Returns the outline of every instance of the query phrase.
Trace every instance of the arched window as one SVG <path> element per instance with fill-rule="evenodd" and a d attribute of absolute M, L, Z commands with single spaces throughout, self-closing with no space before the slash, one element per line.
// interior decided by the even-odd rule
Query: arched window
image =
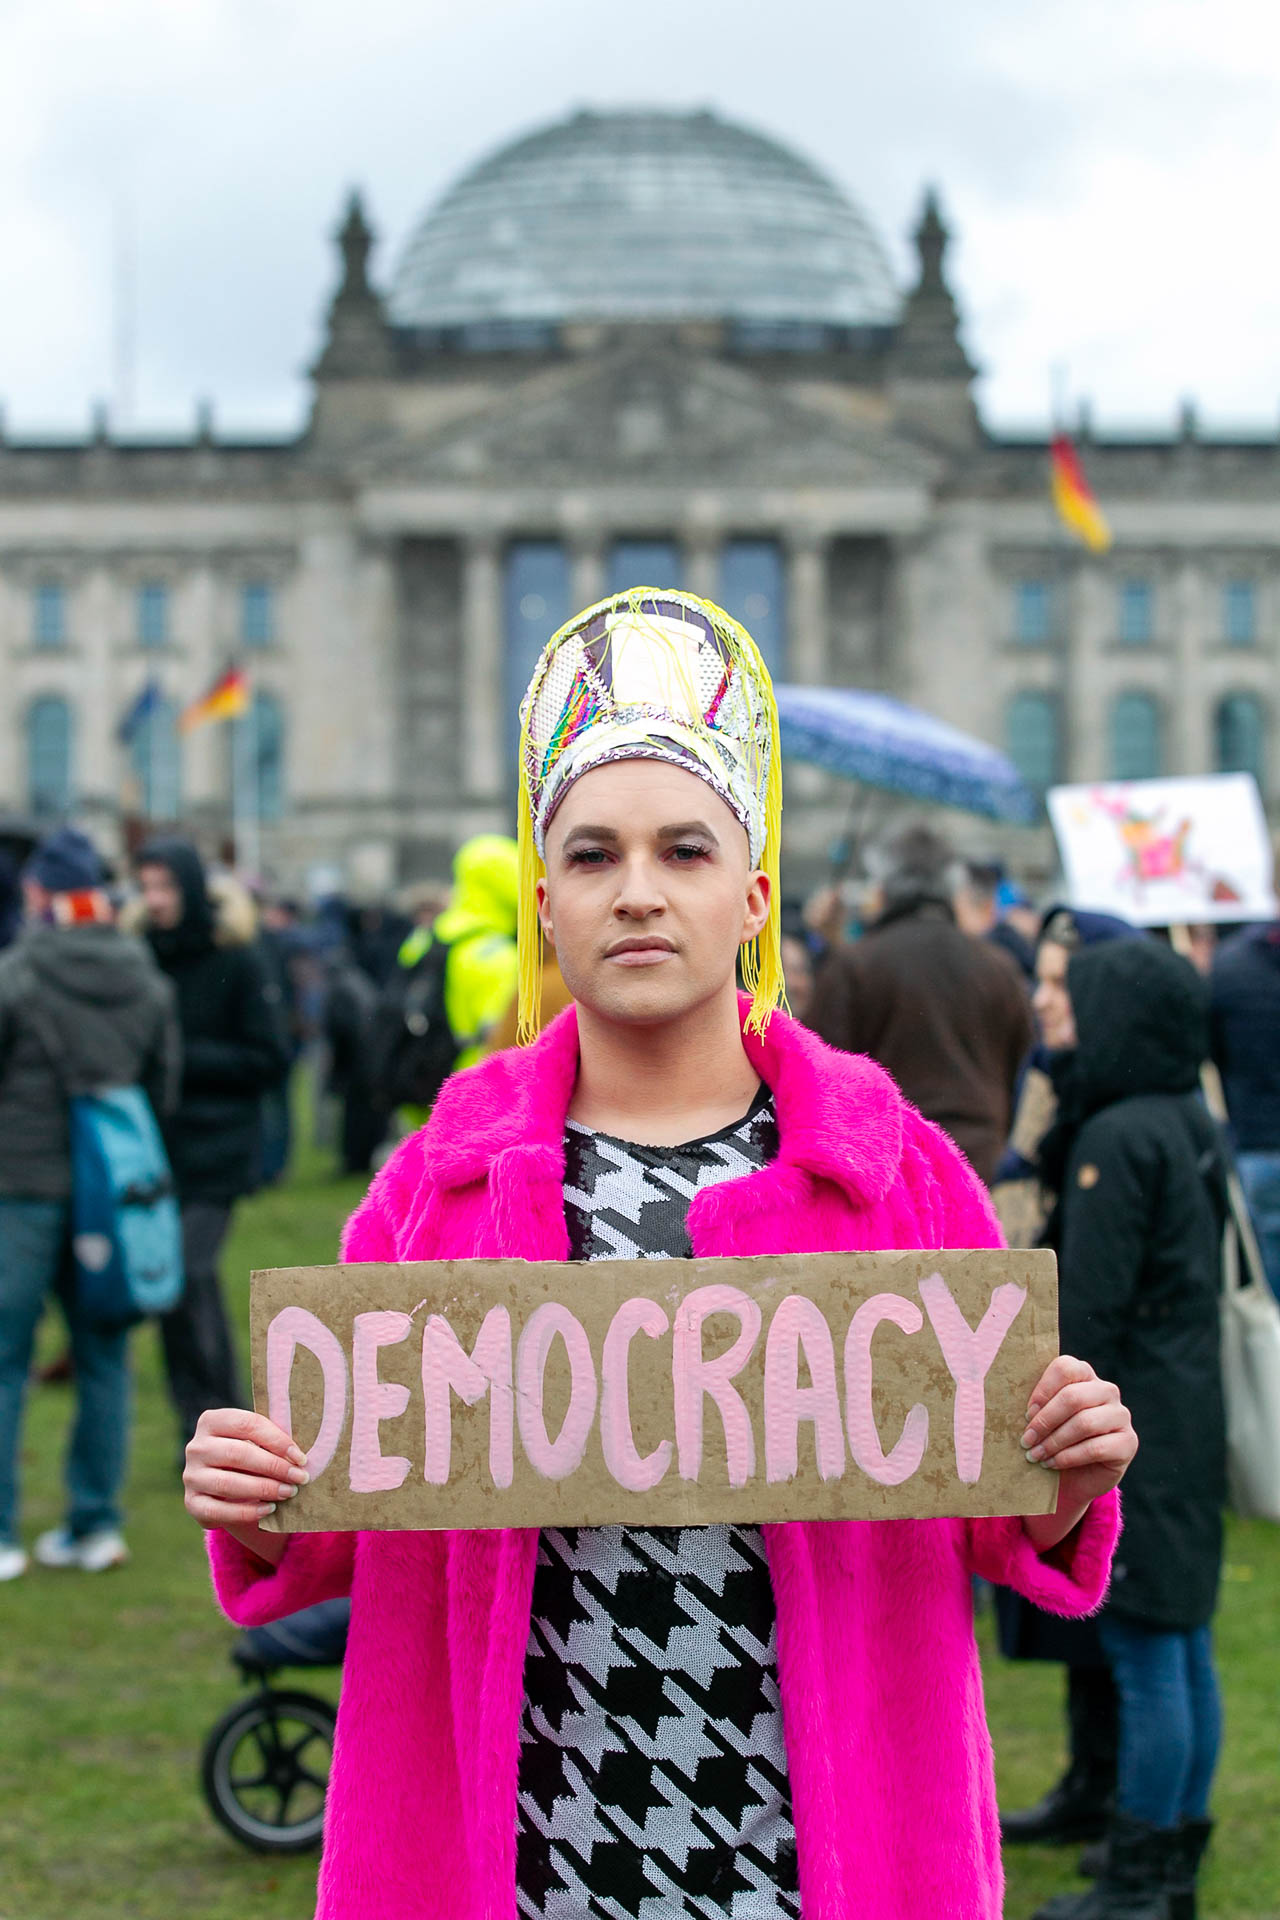
<path fill-rule="evenodd" d="M 46 695 L 35 698 L 27 712 L 28 791 L 30 812 L 41 820 L 60 818 L 69 812 L 72 801 L 72 723 L 69 703 L 59 695 Z"/>
<path fill-rule="evenodd" d="M 249 711 L 232 723 L 231 742 L 234 811 L 259 822 L 273 823 L 283 816 L 285 796 L 285 719 L 282 701 L 270 691 L 255 692 Z"/>
<path fill-rule="evenodd" d="M 1223 696 L 1215 712 L 1215 754 L 1217 771 L 1251 773 L 1265 794 L 1265 712 L 1261 701 L 1255 694 L 1238 692 Z"/>
<path fill-rule="evenodd" d="M 151 821 L 176 821 L 181 815 L 181 748 L 177 725 L 177 712 L 173 702 L 158 692 L 132 729 L 129 741 L 130 763 L 137 782 L 144 816 Z"/>
<path fill-rule="evenodd" d="M 1052 693 L 1035 690 L 1023 690 L 1014 694 L 1009 703 L 1006 719 L 1006 738 L 1008 752 L 1027 784 L 1041 795 L 1060 779 L 1060 731 L 1058 701 Z"/>
<path fill-rule="evenodd" d="M 741 538 L 728 541 L 721 552 L 719 603 L 753 635 L 772 677 L 781 681 L 785 662 L 785 580 L 782 554 L 777 540 Z"/>
<path fill-rule="evenodd" d="M 1109 776 L 1117 781 L 1156 778 L 1162 773 L 1161 716 L 1156 698 L 1147 692 L 1126 691 L 1116 695 L 1111 705 L 1109 733 Z"/>
<path fill-rule="evenodd" d="M 506 552 L 504 578 L 504 617 L 505 663 L 504 711 L 508 767 L 516 769 L 519 734 L 519 707 L 542 649 L 553 633 L 571 616 L 569 560 L 561 544 L 550 540 L 524 540 L 511 543 Z"/>

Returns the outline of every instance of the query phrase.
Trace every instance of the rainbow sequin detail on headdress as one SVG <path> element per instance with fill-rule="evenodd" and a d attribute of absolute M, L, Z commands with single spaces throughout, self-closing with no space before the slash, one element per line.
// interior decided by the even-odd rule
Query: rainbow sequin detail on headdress
<path fill-rule="evenodd" d="M 770 915 L 762 934 L 743 954 L 743 977 L 754 998 L 749 1025 L 759 1033 L 782 998 L 778 871 L 781 818 L 781 772 L 776 706 L 767 669 L 750 634 L 719 607 L 688 593 L 644 587 L 613 596 L 578 615 L 554 635 L 540 658 L 521 708 L 520 852 L 520 1038 L 527 1041 L 536 1035 L 542 959 L 535 894 L 549 822 L 570 784 L 596 766 L 623 759 L 657 759 L 681 766 L 707 781 L 744 826 L 753 862 L 771 881 Z"/>

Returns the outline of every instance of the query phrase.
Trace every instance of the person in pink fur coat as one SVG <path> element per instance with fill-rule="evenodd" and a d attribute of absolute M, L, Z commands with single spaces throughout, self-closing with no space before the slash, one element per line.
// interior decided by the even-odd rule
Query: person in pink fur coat
<path fill-rule="evenodd" d="M 725 1916 L 725 1920 L 995 1920 L 1003 1901 L 992 1758 L 971 1616 L 975 1572 L 1067 1616 L 1101 1604 L 1118 1529 L 1116 1486 L 1137 1444 L 1117 1391 L 1082 1363 L 1059 1357 L 1032 1394 L 1024 1446 L 1059 1474 L 1057 1512 L 1041 1518 L 742 1526 L 268 1535 L 258 1521 L 307 1480 L 304 1453 L 267 1419 L 239 1409 L 206 1414 L 188 1451 L 186 1504 L 208 1533 L 216 1594 L 233 1621 L 250 1626 L 349 1593 L 352 1621 L 329 1791 L 317 1913 L 324 1920 L 504 1920 L 519 1915 Z M 526 700 L 526 831 L 545 865 L 536 882 L 537 917 L 576 1001 L 534 1044 L 496 1055 L 446 1084 L 427 1127 L 400 1145 L 348 1225 L 341 1252 L 347 1261 L 757 1254 L 999 1245 L 986 1193 L 959 1154 L 871 1061 L 835 1052 L 770 1004 L 777 951 L 776 806 L 766 806 L 774 724 L 766 674 L 747 636 L 705 602 L 646 591 L 594 609 L 553 641 Z M 549 711 L 544 667 L 566 638 L 584 652 L 591 702 L 558 678 Z M 735 990 L 739 949 L 759 941 L 760 985 L 753 999 Z M 723 672 L 710 712 L 680 710 L 679 701 Z M 628 683 L 622 643 L 656 654 Z M 667 645 L 696 671 L 663 679 Z M 651 707 L 644 735 L 634 727 L 638 686 Z"/>

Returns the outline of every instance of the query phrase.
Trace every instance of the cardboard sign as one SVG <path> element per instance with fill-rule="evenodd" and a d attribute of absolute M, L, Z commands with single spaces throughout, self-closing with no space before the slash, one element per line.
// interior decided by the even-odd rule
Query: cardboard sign
<path fill-rule="evenodd" d="M 285 1269 L 254 1274 L 251 1313 L 255 1403 L 307 1450 L 312 1482 L 264 1523 L 274 1531 L 721 1522 L 1052 1512 L 1057 1479 L 1020 1452 L 1029 1393 L 1056 1349 L 1056 1262 L 1052 1253 L 971 1251 L 544 1264 L 511 1260 Z"/>
<path fill-rule="evenodd" d="M 1055 788 L 1048 794 L 1048 807 L 1060 853 L 1071 906 L 1112 913 L 1144 927 L 1271 919 L 1277 914 L 1272 849 L 1257 785 L 1251 775 L 1237 774 Z"/>

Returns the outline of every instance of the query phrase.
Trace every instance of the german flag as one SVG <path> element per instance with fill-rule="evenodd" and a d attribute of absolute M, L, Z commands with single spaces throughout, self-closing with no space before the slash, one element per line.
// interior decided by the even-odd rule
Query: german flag
<path fill-rule="evenodd" d="M 186 707 L 179 718 L 179 731 L 185 735 L 207 723 L 233 719 L 247 712 L 250 704 L 247 674 L 240 668 L 229 668 L 204 695 Z"/>
<path fill-rule="evenodd" d="M 1104 552 L 1113 544 L 1110 528 L 1084 476 L 1076 450 L 1067 435 L 1057 434 L 1050 442 L 1050 484 L 1053 503 L 1063 524 L 1094 552 Z"/>

